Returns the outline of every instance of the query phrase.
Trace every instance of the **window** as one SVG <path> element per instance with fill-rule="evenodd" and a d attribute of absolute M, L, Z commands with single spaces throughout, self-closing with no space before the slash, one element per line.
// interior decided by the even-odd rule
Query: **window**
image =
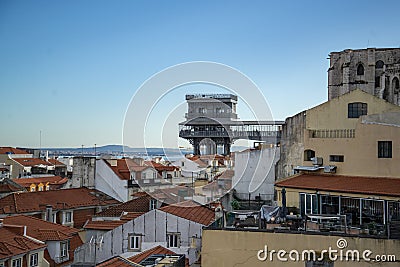
<path fill-rule="evenodd" d="M 64 223 L 70 223 L 72 222 L 72 218 L 73 214 L 72 211 L 66 211 L 64 214 Z"/>
<path fill-rule="evenodd" d="M 67 242 L 61 242 L 60 245 L 60 258 L 67 258 L 68 256 L 69 244 L 68 240 Z"/>
<path fill-rule="evenodd" d="M 150 210 L 156 209 L 157 207 L 157 200 L 155 199 L 151 199 L 150 202 Z"/>
<path fill-rule="evenodd" d="M 301 215 L 310 214 L 318 214 L 319 212 L 317 196 L 316 194 L 300 193 L 300 209 Z"/>
<path fill-rule="evenodd" d="M 395 91 L 399 91 L 400 87 L 400 82 L 398 78 L 396 77 L 392 80 L 393 88 Z"/>
<path fill-rule="evenodd" d="M 358 118 L 363 115 L 367 115 L 367 103 L 355 102 L 353 103 L 349 103 L 348 106 L 348 118 Z"/>
<path fill-rule="evenodd" d="M 182 168 L 183 167 L 185 166 L 185 162 L 183 160 L 181 163 Z"/>
<path fill-rule="evenodd" d="M 357 75 L 364 75 L 364 68 L 362 64 L 360 62 L 357 67 Z"/>
<path fill-rule="evenodd" d="M 199 108 L 198 111 L 198 113 L 203 114 L 207 113 L 206 112 L 206 109 L 204 108 Z"/>
<path fill-rule="evenodd" d="M 134 234 L 129 236 L 129 249 L 132 250 L 140 250 L 141 248 L 141 240 L 142 236 L 140 235 Z"/>
<path fill-rule="evenodd" d="M 30 188 L 31 193 L 32 192 L 36 191 L 36 186 L 35 185 L 31 185 Z"/>
<path fill-rule="evenodd" d="M 11 267 L 21 267 L 22 265 L 22 260 L 23 259 L 20 258 L 12 260 Z"/>
<path fill-rule="evenodd" d="M 168 247 L 175 248 L 181 247 L 180 246 L 180 234 L 178 233 L 170 233 L 168 234 L 167 235 L 167 243 Z"/>
<path fill-rule="evenodd" d="M 392 141 L 378 141 L 378 158 L 392 158 Z"/>
<path fill-rule="evenodd" d="M 376 78 L 375 76 L 375 87 L 377 88 L 381 86 L 380 83 L 381 85 L 381 77 L 377 76 Z"/>
<path fill-rule="evenodd" d="M 311 161 L 313 157 L 314 158 L 315 156 L 315 151 L 308 149 L 304 151 L 304 161 Z"/>
<path fill-rule="evenodd" d="M 330 155 L 330 161 L 333 162 L 344 162 L 344 156 L 342 155 Z"/>
<path fill-rule="evenodd" d="M 382 69 L 384 65 L 384 62 L 380 60 L 376 62 L 375 68 L 378 69 Z"/>
<path fill-rule="evenodd" d="M 4 262 L 0 262 L 0 267 L 4 267 L 5 265 L 5 263 Z"/>
<path fill-rule="evenodd" d="M 31 254 L 29 260 L 29 266 L 31 267 L 38 266 L 38 253 L 34 253 L 36 254 Z"/>
<path fill-rule="evenodd" d="M 43 185 L 41 186 L 39 185 L 38 187 L 38 191 L 43 191 Z"/>

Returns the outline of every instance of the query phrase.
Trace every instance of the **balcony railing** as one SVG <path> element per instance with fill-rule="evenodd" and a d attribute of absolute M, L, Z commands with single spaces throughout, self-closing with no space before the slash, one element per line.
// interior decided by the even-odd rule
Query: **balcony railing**
<path fill-rule="evenodd" d="M 309 138 L 355 138 L 355 129 L 325 129 L 323 130 L 309 130 Z"/>

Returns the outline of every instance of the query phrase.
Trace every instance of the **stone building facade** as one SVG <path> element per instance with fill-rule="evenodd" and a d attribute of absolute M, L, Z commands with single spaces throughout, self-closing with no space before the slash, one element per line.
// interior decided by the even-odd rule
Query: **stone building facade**
<path fill-rule="evenodd" d="M 368 93 L 378 97 L 384 99 L 393 104 L 400 105 L 400 48 L 369 48 L 367 49 L 359 49 L 355 50 L 349 49 L 339 52 L 331 52 L 329 56 L 330 62 L 330 67 L 328 70 L 328 96 L 330 100 L 344 94 L 356 89 L 360 89 Z"/>

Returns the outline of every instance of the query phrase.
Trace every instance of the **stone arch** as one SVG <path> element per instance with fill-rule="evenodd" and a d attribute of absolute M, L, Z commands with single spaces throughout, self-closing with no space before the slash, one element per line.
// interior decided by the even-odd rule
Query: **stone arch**
<path fill-rule="evenodd" d="M 382 60 L 378 60 L 375 65 L 375 68 L 378 69 L 382 69 L 384 65 L 384 62 Z"/>
<path fill-rule="evenodd" d="M 400 103 L 400 97 L 399 99 L 400 93 L 400 82 L 398 77 L 394 77 L 392 80 L 392 85 L 393 99 L 393 103 L 399 105 Z"/>
<path fill-rule="evenodd" d="M 364 67 L 362 63 L 358 63 L 357 66 L 357 75 L 364 75 L 364 70 L 365 72 Z"/>

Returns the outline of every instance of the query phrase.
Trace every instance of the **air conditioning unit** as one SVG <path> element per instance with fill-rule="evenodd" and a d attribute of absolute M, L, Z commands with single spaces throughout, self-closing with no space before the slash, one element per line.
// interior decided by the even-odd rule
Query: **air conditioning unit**
<path fill-rule="evenodd" d="M 327 165 L 329 166 L 324 166 L 324 173 L 336 173 L 337 166 L 331 165 Z"/>
<path fill-rule="evenodd" d="M 323 163 L 323 158 L 321 157 L 315 157 L 311 158 L 313 165 L 316 165 L 321 166 Z"/>

